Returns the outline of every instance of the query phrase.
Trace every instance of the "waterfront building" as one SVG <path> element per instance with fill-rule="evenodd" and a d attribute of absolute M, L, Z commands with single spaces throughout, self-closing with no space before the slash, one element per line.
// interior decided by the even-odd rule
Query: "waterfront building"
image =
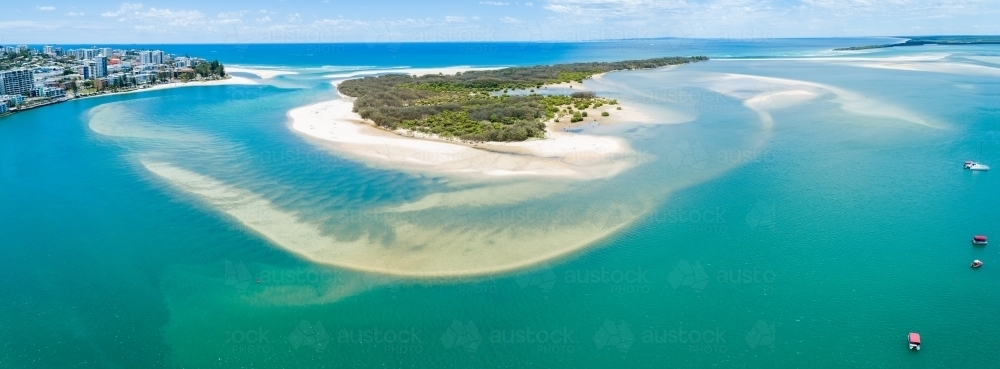
<path fill-rule="evenodd" d="M 25 96 L 17 94 L 19 95 L 0 95 L 0 103 L 8 104 L 6 103 L 11 102 L 15 105 L 23 104 L 24 102 L 24 97 Z"/>
<path fill-rule="evenodd" d="M 99 53 L 107 58 L 111 58 L 113 53 L 113 50 L 110 48 L 100 48 L 99 51 Z"/>
<path fill-rule="evenodd" d="M 16 95 L 29 93 L 34 87 L 34 77 L 32 71 L 25 69 L 16 69 L 18 70 L 0 71 L 0 94 L 9 95 Z"/>
<path fill-rule="evenodd" d="M 62 88 L 42 86 L 39 86 L 32 91 L 32 95 L 38 97 L 52 97 L 56 98 L 65 96 L 65 92 Z"/>

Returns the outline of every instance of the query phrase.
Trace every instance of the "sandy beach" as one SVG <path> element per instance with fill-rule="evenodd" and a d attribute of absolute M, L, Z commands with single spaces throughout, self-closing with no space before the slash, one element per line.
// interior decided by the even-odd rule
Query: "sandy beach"
<path fill-rule="evenodd" d="M 159 84 L 146 88 L 129 91 L 109 93 L 78 97 L 81 99 L 107 96 L 137 93 L 149 91 L 162 90 L 175 88 L 188 87 L 219 86 L 217 85 L 256 85 L 257 83 L 250 79 L 243 77 L 231 76 L 226 79 L 206 81 L 175 82 L 163 84 Z"/>

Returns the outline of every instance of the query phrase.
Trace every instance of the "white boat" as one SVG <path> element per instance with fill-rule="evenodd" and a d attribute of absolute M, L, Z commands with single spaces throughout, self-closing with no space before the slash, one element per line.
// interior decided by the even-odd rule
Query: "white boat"
<path fill-rule="evenodd" d="M 973 163 L 967 168 L 974 171 L 987 171 L 990 169 L 988 165 L 977 163 Z"/>

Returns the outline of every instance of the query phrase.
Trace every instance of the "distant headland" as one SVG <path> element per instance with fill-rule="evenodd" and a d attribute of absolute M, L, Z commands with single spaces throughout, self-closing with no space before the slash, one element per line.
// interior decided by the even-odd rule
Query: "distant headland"
<path fill-rule="evenodd" d="M 851 51 L 872 49 L 896 47 L 909 46 L 936 45 L 962 45 L 985 44 L 1000 44 L 1000 36 L 921 36 L 917 37 L 904 37 L 908 41 L 898 43 L 838 48 L 832 50 L 837 51 Z"/>

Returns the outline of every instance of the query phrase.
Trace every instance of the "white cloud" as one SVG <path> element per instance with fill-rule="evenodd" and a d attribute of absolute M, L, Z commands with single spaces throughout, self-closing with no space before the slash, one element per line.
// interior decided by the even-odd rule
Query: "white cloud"
<path fill-rule="evenodd" d="M 263 16 L 265 17 L 256 19 L 257 22 L 270 22 L 271 20 L 272 19 L 268 16 Z"/>
<path fill-rule="evenodd" d="M 299 13 L 296 13 L 289 15 L 288 18 L 287 18 L 289 22 L 297 22 L 301 20 L 301 17 Z"/>
<path fill-rule="evenodd" d="M 232 11 L 220 13 L 216 16 L 219 18 L 227 19 L 240 18 L 244 16 L 244 15 L 248 13 L 249 12 L 245 10 L 242 10 L 238 11 Z"/>
<path fill-rule="evenodd" d="M 506 2 L 488 1 L 480 1 L 479 4 L 481 5 L 500 6 L 506 6 L 510 4 Z"/>
<path fill-rule="evenodd" d="M 80 12 L 79 13 L 75 12 L 70 12 L 66 14 L 66 16 L 75 17 L 80 16 L 84 16 L 84 13 Z"/>
<path fill-rule="evenodd" d="M 101 14 L 101 16 L 106 17 L 117 17 L 125 15 L 139 10 L 143 8 L 143 4 L 141 3 L 131 4 L 133 3 L 123 3 L 117 11 L 109 11 Z"/>
<path fill-rule="evenodd" d="M 522 22 L 518 19 L 507 16 L 500 18 L 501 23 L 510 24 L 518 23 Z"/>
<path fill-rule="evenodd" d="M 444 21 L 451 23 L 457 23 L 466 22 L 466 18 L 465 17 L 457 16 L 446 16 Z"/>
<path fill-rule="evenodd" d="M 36 7 L 36 10 L 45 11 L 51 11 L 55 10 L 55 7 L 51 6 L 40 6 Z"/>

